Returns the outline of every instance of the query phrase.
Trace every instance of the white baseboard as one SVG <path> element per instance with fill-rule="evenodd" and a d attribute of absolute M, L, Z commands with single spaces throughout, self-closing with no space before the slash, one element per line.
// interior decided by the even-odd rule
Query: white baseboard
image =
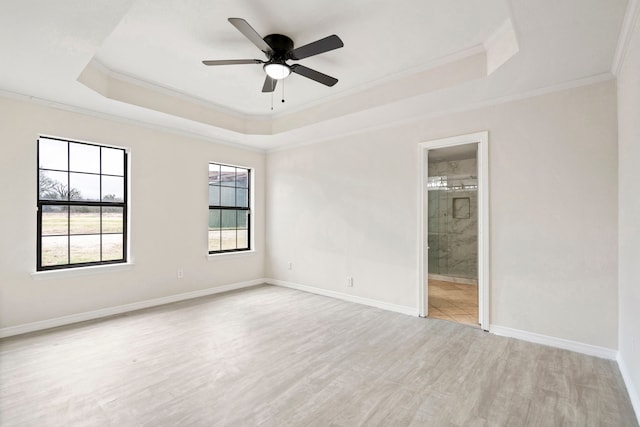
<path fill-rule="evenodd" d="M 588 344 L 584 343 L 535 333 L 511 328 L 497 325 L 490 325 L 489 332 L 497 335 L 519 339 L 535 343 L 568 350 L 592 356 L 613 360 L 617 359 L 618 350 Z"/>
<path fill-rule="evenodd" d="M 395 312 L 414 316 L 418 316 L 418 309 L 415 307 L 410 307 L 398 305 L 381 301 L 334 291 L 324 289 L 311 286 L 294 283 L 275 279 L 268 278 L 264 281 L 269 284 L 294 289 L 334 298 L 346 301 L 357 303 Z"/>
<path fill-rule="evenodd" d="M 630 375 L 625 361 L 618 352 L 617 362 L 627 390 L 639 424 L 640 424 L 640 390 L 636 387 L 640 387 L 640 385 L 635 385 L 632 380 Z"/>
<path fill-rule="evenodd" d="M 617 360 L 617 350 L 564 339 L 534 333 L 497 325 L 491 325 L 489 332 L 497 335 L 519 339 L 535 343 L 568 350 L 592 356 L 613 360 Z M 347 301 L 371 306 L 391 311 L 409 315 L 417 316 L 418 312 L 417 308 L 397 305 L 367 298 L 300 284 L 271 278 L 264 279 L 265 283 L 308 292 Z"/>
<path fill-rule="evenodd" d="M 86 312 L 69 315 L 56 318 L 3 328 L 0 329 L 0 338 L 53 328 L 56 327 L 115 315 L 142 309 L 166 304 L 200 297 L 229 291 L 253 286 L 265 283 L 266 279 L 258 279 L 249 281 L 220 286 L 174 295 L 112 307 Z"/>

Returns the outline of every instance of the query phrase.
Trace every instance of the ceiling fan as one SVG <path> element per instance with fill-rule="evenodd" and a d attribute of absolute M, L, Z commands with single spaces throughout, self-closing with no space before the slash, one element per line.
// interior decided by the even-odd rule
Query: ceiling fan
<path fill-rule="evenodd" d="M 262 64 L 267 75 L 263 85 L 262 92 L 274 92 L 277 81 L 285 78 L 292 72 L 328 86 L 333 86 L 339 81 L 335 78 L 299 64 L 287 64 L 287 59 L 295 61 L 327 52 L 344 46 L 342 40 L 336 35 L 332 35 L 300 47 L 294 49 L 294 44 L 290 37 L 279 34 L 272 34 L 262 37 L 242 18 L 230 18 L 227 20 L 264 53 L 267 57 L 267 61 L 256 59 L 210 60 L 203 60 L 203 64 L 208 66 L 250 64 Z"/>

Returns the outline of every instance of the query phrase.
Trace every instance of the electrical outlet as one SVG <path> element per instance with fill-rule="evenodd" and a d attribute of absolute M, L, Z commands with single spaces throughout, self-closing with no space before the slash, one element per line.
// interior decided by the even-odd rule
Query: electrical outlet
<path fill-rule="evenodd" d="M 177 277 L 178 279 L 182 279 L 184 276 L 184 270 L 181 268 L 177 270 Z"/>
<path fill-rule="evenodd" d="M 292 270 L 293 268 L 293 264 L 292 262 L 288 262 L 288 270 Z"/>
<path fill-rule="evenodd" d="M 354 281 L 352 276 L 348 276 L 347 279 L 347 286 L 349 287 L 353 287 L 353 285 Z"/>

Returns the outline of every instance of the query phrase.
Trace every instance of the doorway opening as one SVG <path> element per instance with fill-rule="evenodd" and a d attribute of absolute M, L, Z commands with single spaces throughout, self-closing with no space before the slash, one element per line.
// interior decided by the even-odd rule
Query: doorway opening
<path fill-rule="evenodd" d="M 472 134 L 421 143 L 421 192 L 420 275 L 419 291 L 421 316 L 443 319 L 478 326 L 485 330 L 489 328 L 488 304 L 489 298 L 488 265 L 488 132 Z"/>
<path fill-rule="evenodd" d="M 428 316 L 477 326 L 479 322 L 478 311 L 478 255 L 477 144 L 473 143 L 428 150 L 427 157 L 427 202 L 428 210 L 427 214 L 428 286 Z"/>

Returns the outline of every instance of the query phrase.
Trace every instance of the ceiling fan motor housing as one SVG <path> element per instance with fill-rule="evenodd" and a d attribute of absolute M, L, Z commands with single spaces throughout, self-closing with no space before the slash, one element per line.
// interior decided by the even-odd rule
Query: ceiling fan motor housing
<path fill-rule="evenodd" d="M 270 60 L 284 61 L 290 59 L 288 55 L 291 50 L 292 52 L 294 45 L 292 39 L 284 35 L 278 34 L 271 34 L 264 37 L 264 41 L 271 47 L 273 51 L 270 56 Z"/>

